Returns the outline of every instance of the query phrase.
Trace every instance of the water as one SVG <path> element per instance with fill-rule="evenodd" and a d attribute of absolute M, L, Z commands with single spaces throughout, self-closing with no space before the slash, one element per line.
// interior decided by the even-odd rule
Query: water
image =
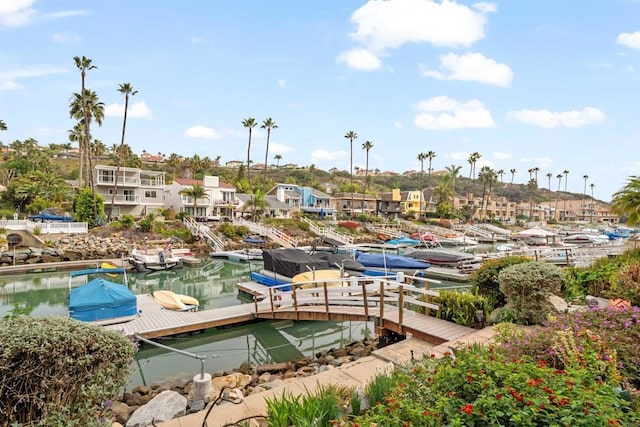
<path fill-rule="evenodd" d="M 183 338 L 168 338 L 162 340 L 162 344 L 208 357 L 205 362 L 205 372 L 220 372 L 237 368 L 243 363 L 258 364 L 289 361 L 306 356 L 312 357 L 315 353 L 363 338 L 372 333 L 373 325 L 369 322 L 319 322 L 266 321 L 221 329 L 211 329 L 199 334 Z M 130 289 L 136 294 L 151 293 L 156 290 L 164 289 L 196 297 L 200 302 L 202 310 L 241 304 L 247 302 L 238 295 L 235 283 L 248 280 L 249 272 L 261 269 L 262 263 L 235 263 L 219 260 L 207 260 L 201 267 L 186 267 L 180 270 L 148 273 L 128 273 Z M 0 276 L 0 317 L 10 313 L 14 304 L 26 306 L 31 316 L 68 316 L 69 272 L 49 272 Z M 135 359 L 135 370 L 127 385 L 128 390 L 137 385 L 148 385 L 192 378 L 201 371 L 200 361 L 146 344 L 140 347 Z M 87 281 L 86 277 L 73 278 L 72 286 L 77 286 Z"/>

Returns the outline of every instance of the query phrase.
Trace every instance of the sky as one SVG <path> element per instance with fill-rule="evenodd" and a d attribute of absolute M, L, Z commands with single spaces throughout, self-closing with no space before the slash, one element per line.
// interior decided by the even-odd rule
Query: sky
<path fill-rule="evenodd" d="M 640 0 L 510 0 L 487 2 L 407 0 L 237 0 L 156 0 L 0 0 L 0 116 L 9 129 L 0 133 L 2 143 L 34 137 L 41 145 L 66 142 L 74 122 L 69 116 L 69 99 L 80 90 L 81 79 L 72 57 L 87 56 L 97 68 L 87 72 L 86 84 L 106 104 L 103 127 L 92 126 L 92 134 L 108 147 L 121 143 L 124 96 L 117 91 L 120 83 L 129 83 L 139 92 L 130 99 L 125 141 L 134 151 L 204 157 L 246 161 L 248 133 L 241 122 L 253 116 L 259 124 L 269 117 L 279 126 L 271 131 L 268 162 L 291 163 L 325 169 L 350 170 L 350 143 L 344 134 L 353 130 L 359 137 L 353 141 L 353 167 L 365 168 L 367 154 L 361 145 L 370 140 L 369 169 L 400 172 L 421 169 L 418 154 L 435 151 L 432 167 L 436 171 L 452 165 L 461 166 L 461 176 L 470 175 L 469 153 L 481 153 L 475 170 L 485 166 L 505 171 L 504 182 L 511 181 L 510 169 L 515 169 L 514 183 L 527 183 L 530 169 L 538 167 L 538 186 L 550 188 L 592 195 L 607 202 L 634 175 L 640 175 Z M 253 131 L 251 161 L 264 163 L 267 133 L 258 126 Z"/>

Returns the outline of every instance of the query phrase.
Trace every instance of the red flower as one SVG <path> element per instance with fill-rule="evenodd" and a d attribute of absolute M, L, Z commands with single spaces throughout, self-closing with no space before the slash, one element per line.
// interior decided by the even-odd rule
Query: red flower
<path fill-rule="evenodd" d="M 501 394 L 497 394 L 496 397 L 497 401 L 498 400 L 502 399 L 503 395 Z"/>
<path fill-rule="evenodd" d="M 561 406 L 565 406 L 569 404 L 569 399 L 567 398 L 561 398 L 558 400 L 558 404 Z"/>
<path fill-rule="evenodd" d="M 553 394 L 553 390 L 547 387 L 543 388 L 543 390 L 549 394 Z"/>
<path fill-rule="evenodd" d="M 474 382 L 474 380 L 473 376 L 469 375 L 468 374 L 466 378 L 467 382 Z"/>
<path fill-rule="evenodd" d="M 535 387 L 535 386 L 539 385 L 542 381 L 540 378 L 536 379 L 532 379 L 534 378 L 527 380 L 527 385 Z"/>
<path fill-rule="evenodd" d="M 429 416 L 430 415 L 430 411 L 427 410 L 423 412 L 424 417 L 425 416 Z"/>
<path fill-rule="evenodd" d="M 466 414 L 471 415 L 473 414 L 473 406 L 470 404 L 466 404 L 461 407 L 461 411 Z"/>
<path fill-rule="evenodd" d="M 612 426 L 619 426 L 620 424 L 617 420 L 611 419 L 609 421 L 608 419 L 608 424 Z"/>

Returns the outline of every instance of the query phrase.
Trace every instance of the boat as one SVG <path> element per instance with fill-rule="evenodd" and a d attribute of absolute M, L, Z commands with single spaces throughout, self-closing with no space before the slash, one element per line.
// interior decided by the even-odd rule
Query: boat
<path fill-rule="evenodd" d="M 606 235 L 599 235 L 583 233 L 579 233 L 577 234 L 572 234 L 567 236 L 562 240 L 566 244 L 578 245 L 601 244 L 605 243 L 609 241 L 609 237 Z"/>
<path fill-rule="evenodd" d="M 452 250 L 442 249 L 418 249 L 408 248 L 403 255 L 407 257 L 427 262 L 433 266 L 458 267 L 465 265 L 478 264 L 482 262 L 482 258 L 469 253 Z"/>
<path fill-rule="evenodd" d="M 198 300 L 187 295 L 177 294 L 169 290 L 159 290 L 152 293 L 154 300 L 164 308 L 169 310 L 182 311 L 194 311 L 199 305 Z"/>
<path fill-rule="evenodd" d="M 126 259 L 136 272 L 147 272 L 165 270 L 178 269 L 183 267 L 183 260 L 179 257 L 172 254 L 171 250 L 159 249 L 155 249 L 139 250 L 134 248 L 131 252 L 131 257 Z"/>
<path fill-rule="evenodd" d="M 443 247 L 474 246 L 479 244 L 478 241 L 465 236 L 448 236 L 446 237 L 442 237 L 438 238 L 438 244 Z"/>
<path fill-rule="evenodd" d="M 129 290 L 127 281 L 126 270 L 122 268 L 95 268 L 75 271 L 71 272 L 69 278 L 69 314 L 71 318 L 81 321 L 90 322 L 106 325 L 125 322 L 135 319 L 139 314 L 137 306 L 137 296 Z M 97 277 L 80 286 L 72 288 L 72 278 L 86 276 L 102 276 L 107 275 L 123 275 L 123 283 L 117 283 L 107 280 L 103 277 Z"/>
<path fill-rule="evenodd" d="M 232 261 L 242 261 L 261 260 L 263 259 L 262 250 L 257 248 L 245 248 L 247 249 L 242 249 L 227 251 L 213 251 L 210 255 L 215 258 L 226 258 Z"/>
<path fill-rule="evenodd" d="M 413 239 L 409 237 L 402 237 L 394 239 L 388 240 L 384 243 L 391 245 L 394 245 L 399 247 L 416 246 L 420 245 L 422 241 L 415 239 Z"/>
<path fill-rule="evenodd" d="M 322 287 L 325 285 L 328 287 L 344 286 L 346 282 L 338 280 L 347 277 L 339 270 L 330 269 L 326 270 L 313 270 L 298 274 L 291 279 L 291 282 L 295 284 L 304 283 L 300 287 L 304 289 L 315 287 Z"/>
<path fill-rule="evenodd" d="M 394 271 L 415 272 L 420 270 L 424 270 L 430 267 L 429 262 L 421 261 L 401 255 L 393 255 L 382 253 L 370 253 L 356 252 L 355 258 L 357 262 L 365 266 L 369 270 L 372 268 L 382 268 L 388 271 Z"/>

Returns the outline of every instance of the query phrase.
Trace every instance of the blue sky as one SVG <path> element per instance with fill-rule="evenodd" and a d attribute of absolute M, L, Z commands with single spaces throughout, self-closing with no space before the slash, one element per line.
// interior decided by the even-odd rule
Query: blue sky
<path fill-rule="evenodd" d="M 568 191 L 583 193 L 586 179 L 588 193 L 606 201 L 632 176 L 640 173 L 640 0 L 574 0 L 467 2 L 414 0 L 366 1 L 341 0 L 143 1 L 0 0 L 0 116 L 10 128 L 0 138 L 5 143 L 34 136 L 42 145 L 67 142 L 67 132 L 74 124 L 67 113 L 71 94 L 80 90 L 80 76 L 73 63 L 73 56 L 88 56 L 98 68 L 87 73 L 86 83 L 107 106 L 103 127 L 92 127 L 94 136 L 110 147 L 120 142 L 124 97 L 116 91 L 119 83 L 129 82 L 139 93 L 131 99 L 125 140 L 137 152 L 207 156 L 246 161 L 247 133 L 240 123 L 250 115 L 260 122 L 271 116 L 278 126 L 272 133 L 268 161 L 280 153 L 283 163 L 349 170 L 349 141 L 343 137 L 350 129 L 359 134 L 353 145 L 354 166 L 365 167 L 363 143 L 371 140 L 370 169 L 402 171 L 420 169 L 419 152 L 436 151 L 433 167 L 436 171 L 452 164 L 462 166 L 461 175 L 469 176 L 468 155 L 476 151 L 482 155 L 475 168 L 486 166 L 506 171 L 504 182 L 510 181 L 509 169 L 516 169 L 515 182 L 524 183 L 530 178 L 527 170 L 538 166 L 539 187 L 548 187 L 547 173 L 552 173 L 551 189 L 558 189 L 557 175 L 568 169 Z M 257 163 L 264 162 L 266 133 L 256 129 L 250 157 Z"/>

